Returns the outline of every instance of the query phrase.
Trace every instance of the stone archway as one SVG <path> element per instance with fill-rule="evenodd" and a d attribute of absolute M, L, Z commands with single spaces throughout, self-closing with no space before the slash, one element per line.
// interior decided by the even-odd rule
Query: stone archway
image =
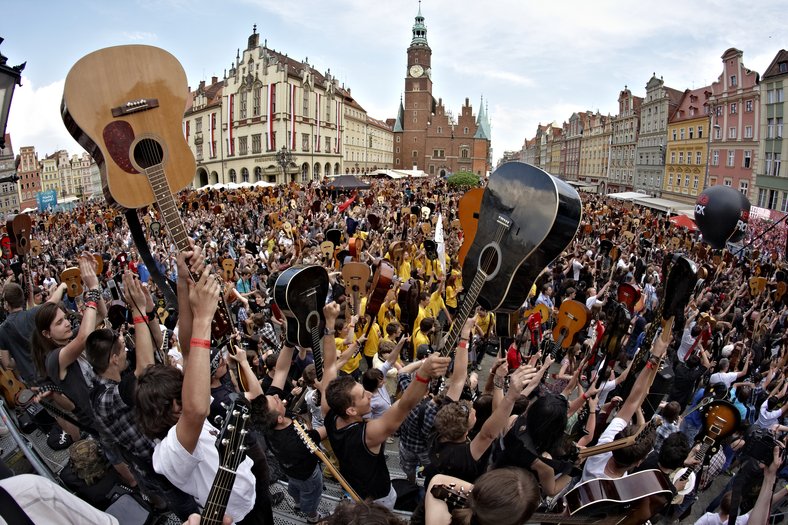
<path fill-rule="evenodd" d="M 315 180 L 319 180 L 320 178 L 321 166 L 318 162 L 314 164 L 313 173 L 313 177 L 311 177 Z"/>
<path fill-rule="evenodd" d="M 211 172 L 209 180 L 210 184 L 217 184 L 219 181 L 219 177 L 217 172 L 216 171 L 212 171 L 214 172 Z"/>
<path fill-rule="evenodd" d="M 207 170 L 206 170 L 202 168 L 198 168 L 197 173 L 198 187 L 203 187 L 208 185 L 209 183 L 208 174 Z"/>

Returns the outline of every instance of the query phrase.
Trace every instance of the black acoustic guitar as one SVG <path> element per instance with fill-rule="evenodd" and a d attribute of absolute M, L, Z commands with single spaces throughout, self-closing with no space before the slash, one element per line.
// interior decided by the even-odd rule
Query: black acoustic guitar
<path fill-rule="evenodd" d="M 323 364 L 321 343 L 325 322 L 323 311 L 328 293 L 329 282 L 328 273 L 324 267 L 316 265 L 295 265 L 282 272 L 277 279 L 274 288 L 274 301 L 287 319 L 287 331 L 286 338 L 289 343 L 312 349 L 316 372 L 318 380 L 322 380 L 323 372 Z"/>
<path fill-rule="evenodd" d="M 514 312 L 520 308 L 539 273 L 569 245 L 577 231 L 582 214 L 580 197 L 572 187 L 542 170 L 524 163 L 506 163 L 492 174 L 482 197 L 476 233 L 464 261 L 462 275 L 466 294 L 455 316 L 449 333 L 442 345 L 443 354 L 453 351 L 463 326 L 476 302 L 488 311 Z"/>

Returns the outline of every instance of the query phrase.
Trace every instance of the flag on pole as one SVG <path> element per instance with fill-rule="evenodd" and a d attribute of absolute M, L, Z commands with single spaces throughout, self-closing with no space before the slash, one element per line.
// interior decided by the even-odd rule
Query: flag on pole
<path fill-rule="evenodd" d="M 320 107 L 321 97 L 320 93 L 316 93 L 316 105 L 315 109 L 317 129 L 316 142 L 314 150 L 317 152 L 320 152 L 320 141 L 321 137 L 320 130 L 321 123 L 320 116 Z"/>
<path fill-rule="evenodd" d="M 268 110 L 267 114 L 268 122 L 267 145 L 267 151 L 271 151 L 274 149 L 273 126 L 274 115 L 273 113 L 274 105 L 275 87 L 275 83 L 270 83 L 268 86 Z"/>
<path fill-rule="evenodd" d="M 234 155 L 234 149 L 233 126 L 233 111 L 234 95 L 230 94 L 228 98 L 228 120 L 227 118 L 228 125 L 228 155 Z"/>
<path fill-rule="evenodd" d="M 292 84 L 290 87 L 290 104 L 291 132 L 290 149 L 295 151 L 296 145 L 296 128 L 295 107 L 296 85 Z"/>
<path fill-rule="evenodd" d="M 439 213 L 437 219 L 437 223 L 435 229 L 434 240 L 437 246 L 437 251 L 442 275 L 446 276 L 445 259 L 445 244 L 443 228 L 442 215 L 443 214 Z"/>

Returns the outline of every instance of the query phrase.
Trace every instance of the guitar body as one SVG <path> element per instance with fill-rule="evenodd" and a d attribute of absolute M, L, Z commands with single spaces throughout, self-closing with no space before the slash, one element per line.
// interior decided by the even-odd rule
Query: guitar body
<path fill-rule="evenodd" d="M 193 180 L 196 169 L 195 160 L 184 138 L 182 127 L 183 113 L 189 93 L 186 75 L 178 60 L 166 51 L 152 46 L 128 45 L 102 49 L 85 56 L 74 65 L 66 78 L 61 108 L 63 120 L 70 133 L 95 159 L 101 171 L 104 193 L 108 203 L 131 209 L 150 205 L 155 201 L 154 190 L 144 171 L 152 166 L 151 157 L 164 157 L 161 163 L 166 169 L 170 192 L 180 191 Z"/>
<path fill-rule="evenodd" d="M 328 275 L 325 269 L 319 266 L 295 265 L 282 272 L 277 279 L 274 288 L 274 301 L 287 319 L 287 342 L 306 348 L 312 347 L 312 332 L 317 329 L 321 338 L 325 323 L 322 310 L 327 298 L 329 284 Z"/>
<path fill-rule="evenodd" d="M 353 261 L 359 261 L 360 256 L 362 252 L 364 243 L 363 239 L 357 237 L 353 237 L 348 242 L 348 248 Z"/>
<path fill-rule="evenodd" d="M 556 318 L 556 324 L 553 330 L 553 340 L 557 342 L 560 341 L 560 347 L 566 350 L 572 346 L 577 335 L 581 330 L 587 326 L 590 320 L 590 314 L 588 309 L 583 302 L 574 300 L 567 300 L 562 302 Z"/>
<path fill-rule="evenodd" d="M 479 214 L 480 209 L 484 192 L 484 188 L 472 188 L 465 193 L 458 203 L 458 215 L 463 235 L 463 242 L 459 250 L 457 255 L 460 266 L 462 267 L 466 256 L 472 244 L 477 231 Z"/>
<path fill-rule="evenodd" d="M 369 315 L 371 320 L 368 325 L 367 334 L 372 326 L 389 291 L 393 285 L 396 272 L 393 266 L 386 259 L 380 259 L 373 275 L 372 283 L 369 289 L 365 311 L 365 315 Z"/>
<path fill-rule="evenodd" d="M 16 407 L 17 401 L 17 395 L 21 392 L 26 389 L 26 387 L 17 376 L 13 370 L 10 370 L 0 366 L 0 393 L 11 408 Z"/>
<path fill-rule="evenodd" d="M 30 241 L 30 237 L 32 229 L 32 221 L 27 214 L 18 214 L 11 217 L 7 222 L 7 230 L 11 243 L 11 251 L 15 254 L 20 256 L 28 254 L 31 248 Z"/>
<path fill-rule="evenodd" d="M 417 328 L 414 324 L 419 312 L 419 286 L 417 280 L 411 278 L 401 284 L 398 291 L 397 300 L 400 310 L 400 319 L 405 326 L 406 331 L 411 332 Z"/>
<path fill-rule="evenodd" d="M 82 281 L 79 267 L 72 267 L 64 270 L 60 276 L 60 280 L 67 285 L 67 295 L 72 299 L 83 293 Z"/>
<path fill-rule="evenodd" d="M 505 163 L 492 174 L 482 198 L 477 231 L 463 265 L 463 286 L 468 290 L 478 271 L 483 271 L 486 277 L 477 298 L 478 304 L 489 311 L 513 312 L 520 308 L 538 274 L 564 250 L 576 234 L 582 215 L 581 201 L 577 193 L 571 186 L 540 169 L 524 163 Z"/>
<path fill-rule="evenodd" d="M 354 305 L 353 303 L 354 312 L 359 313 L 360 308 L 359 297 L 366 295 L 368 282 L 371 276 L 371 271 L 369 265 L 359 262 L 351 261 L 345 263 L 342 268 L 342 276 L 345 286 L 346 291 L 353 297 Z"/>
<path fill-rule="evenodd" d="M 528 319 L 532 314 L 538 313 L 541 319 L 541 323 L 545 323 L 550 319 L 551 313 L 547 306 L 541 303 L 536 305 L 532 308 L 523 312 L 522 318 Z"/>
<path fill-rule="evenodd" d="M 667 505 L 673 497 L 672 487 L 666 475 L 657 470 L 646 470 L 616 479 L 595 479 L 580 484 L 566 494 L 565 498 L 570 516 L 581 516 L 597 519 L 605 517 L 619 516 L 623 519 L 616 521 L 611 519 L 611 523 L 626 525 L 643 524 Z"/>
<path fill-rule="evenodd" d="M 636 305 L 641 298 L 641 292 L 639 288 L 633 285 L 626 283 L 624 283 L 619 285 L 617 292 L 617 299 L 620 303 L 624 304 L 631 314 L 635 309 Z"/>

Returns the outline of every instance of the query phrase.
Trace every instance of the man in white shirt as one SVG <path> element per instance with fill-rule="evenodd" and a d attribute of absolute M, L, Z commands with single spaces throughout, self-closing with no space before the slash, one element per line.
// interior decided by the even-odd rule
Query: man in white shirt
<path fill-rule="evenodd" d="M 639 373 L 630 393 L 616 416 L 601 435 L 597 444 L 605 444 L 617 439 L 637 434 L 644 422 L 642 414 L 639 410 L 646 396 L 659 368 L 659 362 L 665 356 L 671 333 L 667 331 L 667 340 L 660 337 L 654 341 L 650 357 L 645 368 Z M 619 478 L 625 476 L 629 470 L 638 465 L 649 453 L 653 447 L 656 434 L 652 433 L 639 439 L 631 445 L 609 452 L 589 457 L 586 461 L 581 479 L 584 482 L 599 478 Z M 637 411 L 640 425 L 632 425 L 628 422 Z"/>
<path fill-rule="evenodd" d="M 759 417 L 755 424 L 755 425 L 765 429 L 769 429 L 774 425 L 779 423 L 779 419 L 788 412 L 788 404 L 786 404 L 781 408 L 776 408 L 778 403 L 778 397 L 773 396 L 768 398 L 766 402 L 762 403 L 759 413 Z"/>
<path fill-rule="evenodd" d="M 721 383 L 725 384 L 726 388 L 730 389 L 731 385 L 738 379 L 746 376 L 751 362 L 751 355 L 745 363 L 744 369 L 739 372 L 728 372 L 729 366 L 730 366 L 729 359 L 725 358 L 720 359 L 719 366 L 719 371 L 711 375 L 709 379 L 709 384 L 713 385 L 716 383 Z"/>
<path fill-rule="evenodd" d="M 612 281 L 609 280 L 597 293 L 596 287 L 589 287 L 586 291 L 586 307 L 590 310 L 595 306 L 600 306 L 604 305 L 605 301 L 603 300 L 598 300 L 598 297 L 603 296 L 606 291 L 610 285 Z"/>

